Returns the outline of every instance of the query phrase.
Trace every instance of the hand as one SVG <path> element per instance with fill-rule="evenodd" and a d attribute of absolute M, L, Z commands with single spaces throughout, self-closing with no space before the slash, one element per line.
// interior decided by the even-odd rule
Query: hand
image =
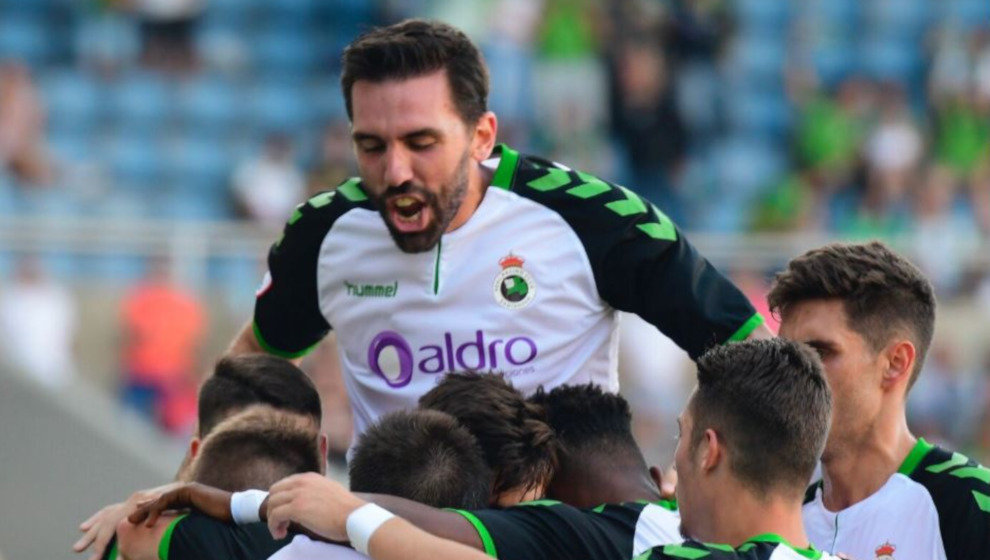
<path fill-rule="evenodd" d="M 95 513 L 79 525 L 79 530 L 85 534 L 72 546 L 74 552 L 81 553 L 92 546 L 92 553 L 88 560 L 99 560 L 104 554 L 109 543 L 115 532 L 117 524 L 137 509 L 139 503 L 154 499 L 163 493 L 179 485 L 179 483 L 172 483 L 161 486 L 133 493 L 125 502 L 109 505 Z"/>
<path fill-rule="evenodd" d="M 230 510 L 230 503 L 231 493 L 215 488 L 197 483 L 183 483 L 151 500 L 141 503 L 136 510 L 128 516 L 128 520 L 135 525 L 144 521 L 146 527 L 152 527 L 164 511 L 193 508 L 208 516 L 223 522 L 233 522 Z"/>
<path fill-rule="evenodd" d="M 286 538 L 290 523 L 296 523 L 318 535 L 334 541 L 347 541 L 346 521 L 349 514 L 365 503 L 338 484 L 317 473 L 307 473 L 289 476 L 272 486 L 269 493 L 267 514 L 269 530 L 275 539 Z"/>

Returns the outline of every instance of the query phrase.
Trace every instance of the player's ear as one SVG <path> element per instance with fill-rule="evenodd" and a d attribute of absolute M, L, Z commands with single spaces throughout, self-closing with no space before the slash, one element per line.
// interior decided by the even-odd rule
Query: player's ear
<path fill-rule="evenodd" d="M 902 385 L 906 388 L 916 362 L 916 349 L 912 342 L 902 339 L 890 344 L 883 352 L 885 366 L 882 377 L 882 387 L 886 390 Z"/>
<path fill-rule="evenodd" d="M 701 470 L 707 472 L 713 471 L 724 459 L 725 449 L 718 432 L 711 428 L 707 428 L 698 447 L 699 461 Z"/>
<path fill-rule="evenodd" d="M 490 156 L 491 152 L 494 147 L 498 129 L 497 118 L 493 112 L 489 111 L 483 114 L 478 120 L 474 127 L 474 133 L 471 142 L 471 156 L 475 161 L 480 162 L 486 159 Z"/>
<path fill-rule="evenodd" d="M 193 436 L 190 440 L 189 447 L 189 451 L 188 456 L 190 461 L 196 458 L 201 447 L 202 440 L 198 436 Z"/>
<path fill-rule="evenodd" d="M 324 433 L 320 433 L 319 438 L 320 466 L 320 470 L 321 474 L 326 474 L 327 466 L 327 461 L 329 446 L 328 436 Z"/>

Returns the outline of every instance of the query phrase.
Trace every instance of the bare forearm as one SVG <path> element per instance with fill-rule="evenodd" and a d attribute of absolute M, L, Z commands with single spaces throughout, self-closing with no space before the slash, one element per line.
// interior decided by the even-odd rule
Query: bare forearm
<path fill-rule="evenodd" d="M 384 524 L 372 536 L 368 544 L 369 555 L 376 560 L 485 560 L 489 557 L 480 551 L 470 548 L 459 543 L 432 535 L 418 528 L 402 518 L 393 518 Z"/>

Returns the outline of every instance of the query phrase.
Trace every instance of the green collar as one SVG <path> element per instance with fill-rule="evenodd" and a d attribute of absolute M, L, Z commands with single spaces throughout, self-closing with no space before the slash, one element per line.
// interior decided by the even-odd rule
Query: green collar
<path fill-rule="evenodd" d="M 898 470 L 898 472 L 907 476 L 911 475 L 926 455 L 932 450 L 934 446 L 930 444 L 922 438 L 919 438 L 914 446 L 904 460 Z"/>
<path fill-rule="evenodd" d="M 491 186 L 508 190 L 511 190 L 512 184 L 519 158 L 519 153 L 504 144 L 498 144 L 492 152 L 492 157 L 498 156 L 500 159 L 498 166 L 495 171 L 491 182 Z"/>
<path fill-rule="evenodd" d="M 765 533 L 753 537 L 747 540 L 743 545 L 738 548 L 739 551 L 744 551 L 758 543 L 773 543 L 785 545 L 804 557 L 814 560 L 821 558 L 822 554 L 809 544 L 809 548 L 799 548 L 794 546 L 781 536 L 771 533 Z"/>

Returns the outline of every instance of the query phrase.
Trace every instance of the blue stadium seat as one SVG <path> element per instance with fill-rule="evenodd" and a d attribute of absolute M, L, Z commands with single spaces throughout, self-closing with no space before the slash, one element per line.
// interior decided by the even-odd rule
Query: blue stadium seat
<path fill-rule="evenodd" d="M 242 97 L 233 83 L 214 78 L 201 78 L 184 85 L 179 91 L 178 100 L 178 114 L 189 132 L 196 135 L 204 134 L 213 136 L 230 132 L 238 123 L 243 115 Z"/>
<path fill-rule="evenodd" d="M 129 188 L 135 188 L 142 191 L 147 191 L 161 186 L 164 175 L 164 148 L 161 142 L 157 141 L 155 136 L 135 134 L 121 134 L 111 140 L 106 151 L 112 173 L 116 182 Z"/>
<path fill-rule="evenodd" d="M 225 191 L 230 179 L 234 164 L 229 148 L 225 143 L 206 138 L 192 137 L 185 137 L 177 140 L 167 151 L 167 160 L 169 181 L 178 192 L 190 192 Z"/>
<path fill-rule="evenodd" d="M 843 26 L 851 26 L 857 24 L 863 10 L 861 0 L 804 0 L 797 3 L 801 12 L 801 16 L 816 25 L 832 25 L 839 24 Z"/>
<path fill-rule="evenodd" d="M 862 47 L 861 54 L 864 71 L 876 79 L 909 82 L 914 81 L 921 70 L 922 58 L 921 47 L 917 42 L 884 37 L 871 37 Z"/>
<path fill-rule="evenodd" d="M 95 142 L 93 134 L 80 133 L 76 131 L 56 128 L 49 131 L 47 138 L 47 145 L 58 162 L 79 163 L 85 163 L 93 160 L 96 154 Z"/>
<path fill-rule="evenodd" d="M 982 26 L 985 27 L 990 20 L 990 3 L 985 0 L 940 0 L 938 3 L 941 18 L 944 22 L 965 28 L 978 27 Z"/>
<path fill-rule="evenodd" d="M 119 82 L 112 84 L 111 97 L 113 119 L 119 127 L 125 130 L 144 133 L 160 133 L 171 124 L 174 117 L 174 103 L 166 82 L 156 74 L 141 72 L 134 72 L 129 74 Z"/>
<path fill-rule="evenodd" d="M 784 44 L 772 38 L 752 36 L 745 38 L 740 38 L 733 46 L 730 57 L 732 74 L 738 73 L 745 82 L 755 84 L 770 82 L 779 86 L 782 82 L 786 53 Z"/>
<path fill-rule="evenodd" d="M 104 85 L 90 76 L 75 70 L 53 72 L 42 77 L 40 81 L 40 90 L 46 102 L 49 129 L 54 129 L 87 132 L 92 132 L 102 120 L 106 109 L 106 95 Z"/>
<path fill-rule="evenodd" d="M 311 44 L 306 33 L 301 29 L 291 30 L 281 27 L 275 27 L 266 31 L 252 40 L 252 56 L 255 69 L 265 76 L 276 77 L 303 77 L 313 69 L 316 58 L 316 53 Z"/>
<path fill-rule="evenodd" d="M 812 63 L 824 86 L 831 87 L 858 70 L 859 61 L 856 53 L 851 45 L 844 43 L 832 43 L 815 47 L 811 53 Z"/>
<path fill-rule="evenodd" d="M 737 16 L 741 25 L 744 34 L 757 32 L 767 35 L 784 36 L 787 31 L 787 25 L 791 17 L 790 2 L 761 0 L 737 0 L 735 3 Z"/>
<path fill-rule="evenodd" d="M 210 190 L 204 189 L 199 191 L 182 188 L 168 193 L 159 205 L 154 208 L 155 217 L 178 220 L 220 220 L 232 218 L 231 203 L 227 191 Z"/>
<path fill-rule="evenodd" d="M 739 133 L 770 139 L 783 140 L 788 132 L 791 122 L 791 110 L 781 88 L 772 93 L 757 91 L 735 91 L 727 100 L 727 108 L 728 118 L 733 130 Z"/>
<path fill-rule="evenodd" d="M 307 93 L 307 103 L 315 118 L 320 124 L 335 120 L 343 121 L 347 119 L 345 104 L 341 94 L 339 77 L 334 76 L 329 78 L 318 80 L 311 84 Z"/>
<path fill-rule="evenodd" d="M 49 52 L 49 42 L 46 38 L 48 34 L 45 21 L 39 17 L 22 16 L 5 13 L 0 18 L 0 59 L 11 59 L 20 60 L 35 68 L 42 66 L 47 61 Z"/>
<path fill-rule="evenodd" d="M 307 105 L 307 101 L 303 84 L 284 82 L 270 83 L 260 85 L 251 92 L 250 99 L 251 115 L 256 126 L 262 131 L 282 130 L 289 131 L 309 124 L 311 116 L 310 109 Z"/>
<path fill-rule="evenodd" d="M 868 4 L 867 13 L 867 18 L 870 27 L 874 30 L 882 32 L 885 36 L 909 39 L 917 39 L 923 34 L 931 20 L 930 5 L 929 0 L 874 0 Z"/>

